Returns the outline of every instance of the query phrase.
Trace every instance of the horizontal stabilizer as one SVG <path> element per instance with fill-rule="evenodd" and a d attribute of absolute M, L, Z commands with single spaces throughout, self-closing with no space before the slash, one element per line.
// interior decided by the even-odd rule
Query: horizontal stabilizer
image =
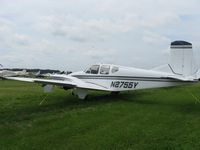
<path fill-rule="evenodd" d="M 172 76 L 167 76 L 167 78 L 172 79 L 178 80 L 181 81 L 190 82 L 194 82 L 198 81 L 196 78 L 192 77 L 184 77 L 176 76 L 170 75 Z"/>

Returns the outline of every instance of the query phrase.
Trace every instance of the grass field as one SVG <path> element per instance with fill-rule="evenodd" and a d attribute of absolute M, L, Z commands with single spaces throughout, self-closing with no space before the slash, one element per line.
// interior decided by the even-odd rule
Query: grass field
<path fill-rule="evenodd" d="M 102 92 L 91 92 L 88 100 L 79 100 L 71 95 L 71 93 L 58 88 L 52 93 L 47 96 L 42 92 L 42 88 L 39 85 L 12 81 L 0 81 L 0 150 L 8 149 L 11 150 L 29 150 L 33 149 L 38 150 L 49 149 L 61 150 L 68 149 L 75 150 L 84 149 L 88 150 L 121 149 L 119 150 L 128 149 L 141 150 L 164 149 L 169 150 L 171 149 L 196 150 L 200 149 L 200 104 L 198 100 L 200 97 L 200 84 L 186 86 L 174 88 L 155 89 L 127 92 L 114 97 Z M 46 97 L 41 106 L 40 102 Z"/>

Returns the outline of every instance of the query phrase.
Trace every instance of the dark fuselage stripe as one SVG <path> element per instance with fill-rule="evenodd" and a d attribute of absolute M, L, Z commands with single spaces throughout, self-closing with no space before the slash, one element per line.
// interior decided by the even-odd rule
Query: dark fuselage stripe
<path fill-rule="evenodd" d="M 182 81 L 174 79 L 161 78 L 149 77 L 135 77 L 119 76 L 90 76 L 80 75 L 78 75 L 73 77 L 76 77 L 80 79 L 92 79 L 107 80 L 129 80 L 142 81 L 146 81 L 161 82 L 184 82 L 186 81 Z"/>

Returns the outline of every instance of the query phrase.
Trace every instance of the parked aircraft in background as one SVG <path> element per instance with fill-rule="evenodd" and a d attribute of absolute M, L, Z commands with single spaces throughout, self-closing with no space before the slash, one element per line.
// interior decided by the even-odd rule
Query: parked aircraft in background
<path fill-rule="evenodd" d="M 75 95 L 77 95 L 81 99 L 87 98 L 88 90 L 97 90 L 108 91 L 114 93 L 118 93 L 122 91 L 127 91 L 143 89 L 164 87 L 177 86 L 185 84 L 190 84 L 198 82 L 198 70 L 195 65 L 194 61 L 192 48 L 192 44 L 184 41 L 175 41 L 171 43 L 171 52 L 170 61 L 167 65 L 160 66 L 150 70 L 141 69 L 110 64 L 97 64 L 93 65 L 84 71 L 76 72 L 72 73 L 68 75 L 50 75 L 50 79 L 27 78 L 17 77 L 5 77 L 6 79 L 23 81 L 39 83 L 44 85 L 44 92 L 50 92 L 54 85 L 59 86 L 66 90 L 73 89 Z"/>
<path fill-rule="evenodd" d="M 3 77 L 10 77 L 23 76 L 28 76 L 29 74 L 26 70 L 18 71 L 7 70 L 5 69 L 6 70 L 3 69 L 1 70 L 0 71 L 0 76 Z"/>
<path fill-rule="evenodd" d="M 42 78 L 49 77 L 50 77 L 51 73 L 44 73 L 42 74 L 40 70 L 37 72 L 29 72 L 30 77 Z"/>

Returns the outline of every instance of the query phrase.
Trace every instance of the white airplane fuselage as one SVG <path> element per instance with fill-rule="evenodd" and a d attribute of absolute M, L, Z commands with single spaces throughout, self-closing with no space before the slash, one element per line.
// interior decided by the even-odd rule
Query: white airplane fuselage
<path fill-rule="evenodd" d="M 168 78 L 168 76 L 172 76 L 175 74 L 171 73 L 168 73 L 157 71 L 141 69 L 130 67 L 126 67 L 114 65 L 103 64 L 95 65 L 95 66 L 99 66 L 99 68 L 96 74 L 89 73 L 85 73 L 88 71 L 84 71 L 76 72 L 66 76 L 70 76 L 75 77 L 91 85 L 96 85 L 113 92 L 116 91 L 116 92 L 121 91 L 127 91 L 141 89 L 153 88 L 166 87 L 182 85 L 192 83 L 190 82 L 183 82 L 179 80 Z M 109 70 L 108 74 L 101 74 L 101 67 L 103 66 L 109 66 Z M 111 70 L 114 67 L 119 69 L 115 72 L 113 74 Z"/>

